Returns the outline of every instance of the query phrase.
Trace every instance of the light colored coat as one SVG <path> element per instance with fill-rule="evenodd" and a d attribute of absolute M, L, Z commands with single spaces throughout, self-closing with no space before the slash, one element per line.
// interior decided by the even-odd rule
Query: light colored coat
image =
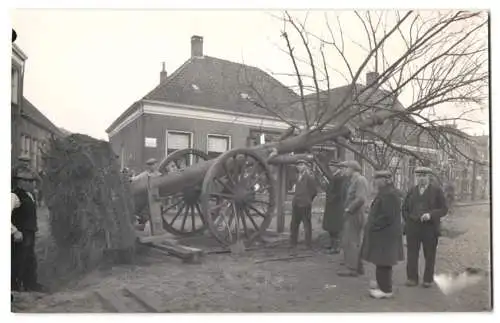
<path fill-rule="evenodd" d="M 342 240 L 342 248 L 344 252 L 344 259 L 346 267 L 357 272 L 360 264 L 360 251 L 362 242 L 364 225 L 365 225 L 367 219 L 368 199 L 370 193 L 369 184 L 365 177 L 358 173 L 354 173 L 349 180 L 348 185 L 345 203 L 344 220 L 344 226 Z"/>

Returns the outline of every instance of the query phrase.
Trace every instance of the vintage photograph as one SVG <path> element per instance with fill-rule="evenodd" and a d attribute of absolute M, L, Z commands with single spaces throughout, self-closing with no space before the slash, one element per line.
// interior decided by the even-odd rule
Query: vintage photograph
<path fill-rule="evenodd" d="M 11 9 L 10 14 L 12 32 L 11 85 L 11 311 L 15 313 L 231 313 L 492 312 L 492 280 L 490 126 L 490 16 L 488 10 L 363 10 L 225 10 Z"/>

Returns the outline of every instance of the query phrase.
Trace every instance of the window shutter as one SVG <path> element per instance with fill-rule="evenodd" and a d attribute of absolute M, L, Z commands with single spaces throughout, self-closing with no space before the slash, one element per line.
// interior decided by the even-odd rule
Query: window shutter
<path fill-rule="evenodd" d="M 228 148 L 229 138 L 225 137 L 208 136 L 208 151 L 211 152 L 216 152 L 221 153 L 226 152 Z"/>

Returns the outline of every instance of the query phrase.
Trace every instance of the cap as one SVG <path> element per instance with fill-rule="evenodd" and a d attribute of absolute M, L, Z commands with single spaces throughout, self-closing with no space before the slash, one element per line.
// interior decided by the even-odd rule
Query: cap
<path fill-rule="evenodd" d="M 432 170 L 428 167 L 416 167 L 415 170 L 415 174 L 432 174 Z"/>
<path fill-rule="evenodd" d="M 350 168 L 354 170 L 359 172 L 361 171 L 361 167 L 359 163 L 357 161 L 353 160 L 347 160 L 349 161 L 345 161 L 340 164 L 342 166 L 340 167 Z"/>
<path fill-rule="evenodd" d="M 386 170 L 379 170 L 374 173 L 374 177 L 375 179 L 380 178 L 392 178 L 392 173 L 390 171 Z"/>
<path fill-rule="evenodd" d="M 147 160 L 146 163 L 147 165 L 151 165 L 157 163 L 157 160 L 155 158 L 151 158 Z"/>
<path fill-rule="evenodd" d="M 33 173 L 33 172 L 25 170 L 21 170 L 14 174 L 14 179 L 21 179 L 35 181 L 36 179 L 36 178 Z"/>
<path fill-rule="evenodd" d="M 21 154 L 18 158 L 19 161 L 23 161 L 27 162 L 31 161 L 31 159 L 28 155 L 24 154 L 22 156 Z"/>

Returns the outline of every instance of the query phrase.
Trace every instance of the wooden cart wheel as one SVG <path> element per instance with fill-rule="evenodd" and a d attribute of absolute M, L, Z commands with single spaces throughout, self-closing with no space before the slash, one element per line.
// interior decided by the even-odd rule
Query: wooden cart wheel
<path fill-rule="evenodd" d="M 248 246 L 268 228 L 272 219 L 275 201 L 275 183 L 272 178 L 270 170 L 265 160 L 255 152 L 249 149 L 236 149 L 225 153 L 216 160 L 205 176 L 202 187 L 201 202 L 203 214 L 210 231 L 219 242 L 227 246 L 232 245 L 241 240 Z M 214 197 L 219 199 L 214 206 Z"/>
<path fill-rule="evenodd" d="M 160 187 L 159 193 L 164 202 L 162 206 L 163 228 L 172 234 L 184 236 L 191 236 L 199 234 L 206 230 L 207 226 L 201 211 L 200 203 L 200 199 L 202 179 L 200 179 L 200 183 L 176 193 L 168 195 L 163 193 Z M 172 172 L 183 171 L 184 169 L 201 162 L 207 161 L 210 157 L 205 153 L 195 149 L 178 150 L 169 155 L 160 163 L 159 170 L 163 175 Z"/>

